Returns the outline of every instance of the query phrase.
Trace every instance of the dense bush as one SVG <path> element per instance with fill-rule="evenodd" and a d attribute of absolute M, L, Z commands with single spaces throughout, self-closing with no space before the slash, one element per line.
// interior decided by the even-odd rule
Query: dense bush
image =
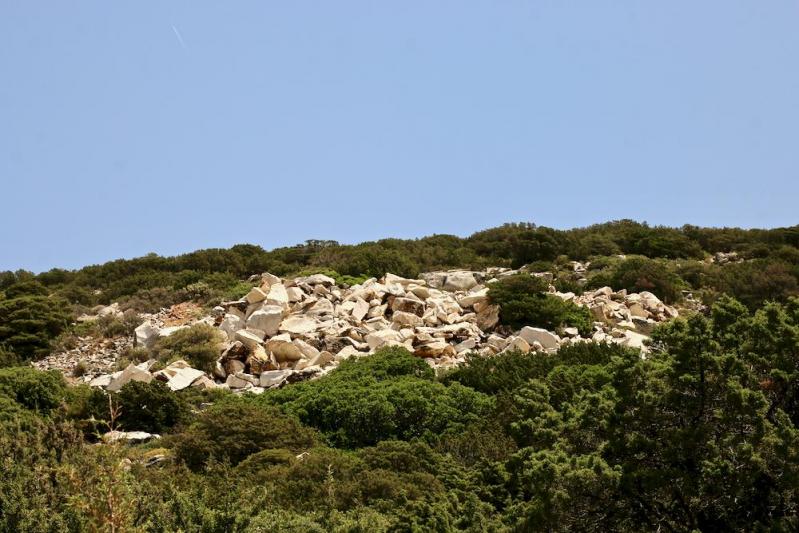
<path fill-rule="evenodd" d="M 4 345 L 22 360 L 39 358 L 47 354 L 54 339 L 68 326 L 70 319 L 70 313 L 68 305 L 62 300 L 41 295 L 23 296 L 0 300 L 0 345 Z"/>
<path fill-rule="evenodd" d="M 175 452 L 178 459 L 195 469 L 207 464 L 209 460 L 228 461 L 232 464 L 237 464 L 253 454 L 263 450 L 287 450 L 296 455 L 312 447 L 316 439 L 314 432 L 303 426 L 294 418 L 281 413 L 278 409 L 256 405 L 252 402 L 230 400 L 221 402 L 205 411 L 183 432 L 175 437 Z"/>
<path fill-rule="evenodd" d="M 793 265 L 780 260 L 761 259 L 744 262 L 727 265 L 714 271 L 708 285 L 720 293 L 732 294 L 751 309 L 754 310 L 768 300 L 784 302 L 790 297 L 799 295 L 799 266 Z"/>
<path fill-rule="evenodd" d="M 788 531 L 798 529 L 799 372 L 796 349 L 799 339 L 799 227 L 762 230 L 651 227 L 628 220 L 565 231 L 514 223 L 465 238 L 442 234 L 415 240 L 391 239 L 351 246 L 325 240 L 269 251 L 248 244 L 166 258 L 153 255 L 70 271 L 55 269 L 37 276 L 23 271 L 0 273 L 0 366 L 18 364 L 47 353 L 57 336 L 66 349 L 77 335 L 101 334 L 96 325 L 67 327 L 70 316 L 116 299 L 127 308 L 152 311 L 188 298 L 204 304 L 245 294 L 248 275 L 269 271 L 279 275 L 335 269 L 335 279 L 349 283 L 388 271 L 407 276 L 444 267 L 521 266 L 554 273 L 559 290 L 580 290 L 567 260 L 591 258 L 590 284 L 651 291 L 667 301 L 677 300 L 681 288 L 695 289 L 714 304 L 710 311 L 657 328 L 649 356 L 614 345 L 575 344 L 552 355 L 514 353 L 485 358 L 477 356 L 437 380 L 429 366 L 399 347 L 347 363 L 321 379 L 247 397 L 188 390 L 171 394 L 160 384 L 130 384 L 114 397 L 122 406 L 119 422 L 123 428 L 163 432 L 163 440 L 142 446 L 91 445 L 89 418 L 108 416 L 108 396 L 85 386 L 66 388 L 62 376 L 23 367 L 0 369 L 0 531 L 660 531 Z M 554 328 L 581 321 L 546 292 L 546 286 L 528 275 L 491 284 L 491 298 L 506 299 L 503 319 Z M 163 362 L 180 357 L 199 367 L 216 358 L 215 338 L 200 328 L 181 332 L 154 350 Z M 738 251 L 742 261 L 716 265 L 701 259 L 718 251 Z M 648 256 L 619 259 L 617 253 Z M 187 403 L 197 412 L 184 418 Z M 131 360 L 150 355 L 130 352 Z"/>
<path fill-rule="evenodd" d="M 3 368 L 13 366 L 20 364 L 19 358 L 8 348 L 0 344 L 0 368 Z"/>
<path fill-rule="evenodd" d="M 681 291 L 685 286 L 684 282 L 668 265 L 661 261 L 652 260 L 645 257 L 629 257 L 611 267 L 609 272 L 603 272 L 589 279 L 590 286 L 594 288 L 609 286 L 616 290 L 625 289 L 631 292 L 650 291 L 667 303 L 673 303 L 681 298 Z"/>
<path fill-rule="evenodd" d="M 66 384 L 62 375 L 57 371 L 40 372 L 29 367 L 13 367 L 0 369 L 0 396 L 7 397 L 26 409 L 34 410 L 42 414 L 47 414 L 61 405 L 66 395 Z"/>
<path fill-rule="evenodd" d="M 220 353 L 221 336 L 219 331 L 215 328 L 206 324 L 198 324 L 177 331 L 167 337 L 159 338 L 152 350 L 153 357 L 163 362 L 169 362 L 179 359 L 183 359 L 195 368 L 202 369 L 208 372 L 212 372 L 216 361 Z"/>
<path fill-rule="evenodd" d="M 183 401 L 182 396 L 173 392 L 162 382 L 155 380 L 149 383 L 132 381 L 122 387 L 118 393 L 113 395 L 112 399 L 121 412 L 116 421 L 121 429 L 127 431 L 144 431 L 154 433 L 162 433 L 172 428 L 188 416 L 188 405 Z M 108 404 L 104 394 L 100 393 L 101 398 L 97 406 L 97 419 L 108 419 Z"/>
<path fill-rule="evenodd" d="M 547 294 L 548 283 L 542 279 L 526 274 L 517 274 L 503 278 L 489 286 L 489 297 L 492 303 L 500 306 L 500 323 L 518 329 L 527 326 L 541 327 L 551 330 L 557 330 L 563 327 L 575 327 L 584 335 L 591 331 L 592 323 L 590 312 L 586 309 L 552 294 Z"/>
<path fill-rule="evenodd" d="M 363 360 L 348 360 L 325 379 L 301 384 L 263 395 L 258 400 L 270 405 L 279 405 L 284 411 L 296 415 L 303 423 L 319 430 L 332 445 L 348 448 L 367 446 L 389 439 L 407 440 L 421 438 L 433 442 L 438 434 L 456 430 L 468 422 L 486 414 L 492 405 L 490 399 L 458 384 L 446 386 L 434 381 L 428 366 L 401 347 L 381 351 Z"/>
<path fill-rule="evenodd" d="M 84 418 L 91 397 L 105 395 L 81 386 L 49 398 L 43 391 L 64 390 L 52 377 L 29 368 L 3 370 L 0 388 L 0 530 L 23 531 L 135 530 L 154 531 L 786 531 L 796 530 L 799 475 L 799 367 L 795 359 L 799 336 L 799 298 L 765 305 L 754 313 L 732 298 L 720 297 L 707 316 L 698 314 L 663 325 L 653 333 L 653 349 L 644 360 L 636 350 L 613 345 L 582 343 L 563 347 L 554 355 L 510 353 L 484 359 L 475 355 L 437 383 L 426 364 L 398 348 L 345 364 L 321 379 L 254 396 L 223 396 L 188 425 L 165 427 L 162 441 L 140 447 L 90 445 L 62 416 Z M 164 402 L 163 389 L 134 385 L 130 406 Z M 323 436 L 288 413 L 319 425 Z M 167 457 L 157 466 L 143 466 L 152 457 Z M 377 439 L 376 445 L 354 445 Z"/>
<path fill-rule="evenodd" d="M 100 317 L 97 321 L 97 328 L 103 336 L 109 338 L 117 336 L 132 336 L 136 328 L 140 325 L 142 321 L 138 314 L 132 310 L 127 310 L 119 317 L 108 315 Z"/>

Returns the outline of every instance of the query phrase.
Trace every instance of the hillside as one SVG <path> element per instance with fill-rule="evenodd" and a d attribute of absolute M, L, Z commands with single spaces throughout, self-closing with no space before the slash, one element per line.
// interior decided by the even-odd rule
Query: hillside
<path fill-rule="evenodd" d="M 798 527 L 799 429 L 799 227 L 763 230 L 652 227 L 627 220 L 565 231 L 514 223 L 463 237 L 437 235 L 415 240 L 390 239 L 351 246 L 323 240 L 270 251 L 249 244 L 167 258 L 154 255 L 68 271 L 56 269 L 38 274 L 21 271 L 0 273 L 0 442 L 0 530 L 9 531 L 496 531 L 787 530 Z"/>

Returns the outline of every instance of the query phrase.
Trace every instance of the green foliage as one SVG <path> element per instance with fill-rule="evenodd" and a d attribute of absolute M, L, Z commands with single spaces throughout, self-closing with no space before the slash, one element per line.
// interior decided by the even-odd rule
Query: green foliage
<path fill-rule="evenodd" d="M 30 367 L 12 367 L 0 369 L 0 396 L 4 396 L 14 401 L 25 409 L 33 410 L 43 414 L 48 414 L 60 406 L 66 395 L 66 384 L 62 375 L 56 371 L 41 372 Z"/>
<path fill-rule="evenodd" d="M 637 351 L 613 345 L 583 343 L 562 347 L 557 354 L 505 354 L 488 358 L 471 355 L 467 363 L 437 379 L 428 365 L 399 347 L 347 362 L 323 378 L 255 396 L 235 397 L 228 392 L 168 391 L 159 383 L 129 385 L 113 397 L 122 404 L 121 427 L 163 432 L 163 440 L 142 446 L 93 445 L 88 419 L 108 417 L 108 396 L 85 386 L 66 387 L 62 376 L 25 367 L 0 368 L 0 531 L 168 531 L 790 531 L 799 528 L 795 513 L 799 505 L 799 299 L 799 228 L 764 230 L 653 227 L 628 220 L 564 231 L 516 223 L 478 233 L 466 239 L 444 234 L 413 240 L 391 239 L 351 246 L 320 240 L 268 252 L 249 244 L 167 258 L 152 255 L 69 271 L 0 273 L 0 365 L 15 365 L 47 353 L 58 335 L 65 348 L 73 335 L 100 334 L 99 324 L 67 327 L 70 316 L 96 304 L 119 301 L 127 308 L 151 311 L 189 298 L 203 304 L 243 295 L 252 284 L 239 281 L 267 270 L 279 275 L 317 270 L 349 284 L 390 271 L 408 277 L 435 268 L 528 265 L 530 269 L 553 272 L 559 290 L 579 290 L 567 259 L 591 259 L 590 284 L 651 291 L 669 302 L 678 299 L 680 288 L 690 288 L 715 303 L 710 311 L 661 326 L 653 335 L 652 352 L 643 360 Z M 491 298 L 505 301 L 503 318 L 551 328 L 579 323 L 582 316 L 544 293 L 547 286 L 528 275 L 491 284 Z M 191 329 L 155 347 L 162 363 L 179 357 L 201 367 L 217 357 L 216 341 L 208 331 Z M 744 261 L 721 265 L 703 261 L 703 255 L 736 250 Z M 167 459 L 147 468 L 143 462 L 162 453 Z M 104 329 L 123 334 L 115 322 Z M 132 359 L 149 356 L 144 352 L 127 354 Z M 618 259 L 619 253 L 647 256 Z"/>
<path fill-rule="evenodd" d="M 296 415 L 303 423 L 319 430 L 332 445 L 348 448 L 368 446 L 389 439 L 409 440 L 420 437 L 432 443 L 438 434 L 454 431 L 489 411 L 492 403 L 485 396 L 458 384 L 445 386 L 432 380 L 432 374 L 424 361 L 418 359 L 402 348 L 390 348 L 362 360 L 349 360 L 325 378 L 297 385 L 261 395 L 258 400 L 264 403 L 281 406 L 284 411 Z"/>
<path fill-rule="evenodd" d="M 142 322 L 137 313 L 131 310 L 126 310 L 121 317 L 115 317 L 111 315 L 102 316 L 97 321 L 96 325 L 100 333 L 106 338 L 110 338 L 118 336 L 129 336 L 133 335 L 135 328 L 139 326 Z"/>
<path fill-rule="evenodd" d="M 610 286 L 615 290 L 625 289 L 631 292 L 650 291 L 667 303 L 673 303 L 680 299 L 682 290 L 685 286 L 683 280 L 664 262 L 652 260 L 645 257 L 630 257 L 614 265 L 610 272 L 592 277 L 589 281 L 590 286 L 594 288 L 605 286 Z"/>
<path fill-rule="evenodd" d="M 0 368 L 3 368 L 12 366 L 16 366 L 20 364 L 19 358 L 8 348 L 0 344 Z"/>
<path fill-rule="evenodd" d="M 437 381 L 425 363 L 397 347 L 347 363 L 323 378 L 254 396 L 167 393 L 161 384 L 127 386 L 116 396 L 126 407 L 151 416 L 150 404 L 168 404 L 168 395 L 198 406 L 206 400 L 215 402 L 186 424 L 163 423 L 164 438 L 156 444 L 129 447 L 88 444 L 71 420 L 82 420 L 107 399 L 103 392 L 51 382 L 54 375 L 23 368 L 0 370 L 0 531 L 71 531 L 102 530 L 183 531 L 786 531 L 796 530 L 799 480 L 799 299 L 770 303 L 753 312 L 736 300 L 721 296 L 708 314 L 676 320 L 657 329 L 646 360 L 635 350 L 614 345 L 582 343 L 562 347 L 557 354 L 505 354 L 485 359 L 472 354 L 468 362 Z M 152 468 L 141 464 L 155 454 L 173 457 Z"/>
<path fill-rule="evenodd" d="M 492 357 L 484 357 L 473 353 L 468 355 L 465 363 L 445 374 L 441 378 L 444 383 L 450 383 L 457 382 L 465 386 L 484 393 L 493 395 L 510 392 L 523 385 L 533 378 L 546 375 L 552 365 L 552 360 L 535 353 L 506 352 Z"/>
<path fill-rule="evenodd" d="M 70 315 L 66 303 L 58 299 L 40 295 L 24 295 L 0 301 L 0 344 L 12 351 L 22 360 L 27 360 L 41 357 L 47 354 L 53 340 L 68 326 Z"/>
<path fill-rule="evenodd" d="M 255 453 L 265 450 L 287 450 L 296 455 L 310 448 L 316 440 L 314 432 L 304 427 L 294 418 L 281 413 L 278 409 L 261 406 L 245 401 L 229 400 L 217 404 L 200 414 L 195 421 L 183 432 L 175 437 L 175 456 L 190 467 L 195 469 L 207 464 L 209 460 L 228 461 L 234 465 L 239 463 Z"/>
<path fill-rule="evenodd" d="M 492 303 L 500 306 L 500 322 L 515 329 L 519 329 L 525 326 L 534 326 L 554 330 L 564 327 L 575 327 L 584 335 L 590 333 L 592 326 L 592 319 L 589 311 L 569 301 L 565 301 L 555 295 L 547 294 L 548 283 L 542 279 L 526 274 L 517 274 L 503 278 L 489 286 L 489 297 Z"/>
<path fill-rule="evenodd" d="M 790 297 L 799 295 L 799 266 L 790 264 L 781 260 L 763 259 L 759 259 L 751 261 L 731 264 L 715 270 L 708 284 L 719 292 L 733 295 L 751 309 L 755 309 L 768 300 L 784 302 Z"/>
<path fill-rule="evenodd" d="M 153 357 L 163 362 L 169 362 L 180 359 L 184 360 L 194 367 L 208 372 L 212 372 L 216 361 L 220 353 L 220 344 L 222 340 L 218 330 L 206 324 L 198 324 L 177 331 L 167 337 L 159 338 L 152 350 Z"/>
<path fill-rule="evenodd" d="M 567 259 L 595 261 L 591 269 L 596 270 L 617 254 L 637 254 L 652 259 L 671 260 L 669 271 L 678 270 L 695 289 L 704 289 L 712 298 L 722 292 L 730 293 L 753 307 L 768 299 L 780 299 L 795 294 L 799 276 L 799 231 L 797 227 L 766 230 L 719 229 L 688 226 L 681 228 L 653 227 L 627 219 L 570 230 L 556 230 L 528 223 L 508 224 L 478 232 L 467 238 L 450 235 L 435 235 L 413 240 L 390 239 L 345 246 L 335 241 L 313 240 L 294 246 L 267 251 L 252 245 L 236 245 L 229 249 L 209 249 L 169 258 L 153 254 L 130 260 L 120 260 L 72 271 L 56 269 L 37 275 L 23 271 L 2 273 L 0 292 L 6 298 L 55 296 L 73 306 L 76 313 L 94 304 L 118 301 L 124 309 L 151 313 L 185 300 L 192 300 L 204 305 L 242 297 L 251 285 L 241 280 L 266 271 L 282 276 L 298 273 L 325 272 L 341 283 L 352 285 L 372 276 L 379 277 L 388 272 L 413 278 L 420 272 L 444 268 L 482 268 L 488 266 L 527 266 L 532 270 L 551 271 Z M 654 270 L 629 281 L 630 286 L 654 286 L 653 292 L 664 298 L 678 297 L 681 283 L 670 276 Z M 719 251 L 738 251 L 743 258 L 762 261 L 750 267 L 731 264 L 720 267 L 710 266 L 703 276 L 696 261 Z M 554 284 L 561 290 L 580 292 L 574 280 L 559 274 Z M 681 267 L 689 259 L 693 270 L 687 271 Z M 612 282 L 607 271 L 603 284 Z M 679 286 L 677 292 L 672 291 L 674 282 Z M 24 360 L 31 356 L 18 353 Z"/>
<path fill-rule="evenodd" d="M 132 381 L 125 385 L 113 398 L 121 410 L 121 415 L 118 420 L 121 429 L 128 431 L 144 431 L 154 433 L 162 433 L 172 428 L 188 416 L 188 407 L 180 395 L 174 393 L 162 382 L 155 380 L 149 383 Z"/>

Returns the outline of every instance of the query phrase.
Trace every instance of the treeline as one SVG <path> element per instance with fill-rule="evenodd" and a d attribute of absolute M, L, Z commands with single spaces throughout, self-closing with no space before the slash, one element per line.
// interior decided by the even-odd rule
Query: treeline
<path fill-rule="evenodd" d="M 775 258 L 790 262 L 796 261 L 799 254 L 799 226 L 766 230 L 757 229 L 650 226 L 632 221 L 623 220 L 570 230 L 557 230 L 528 223 L 510 224 L 478 232 L 466 238 L 449 235 L 435 235 L 418 239 L 386 239 L 354 245 L 342 245 L 334 241 L 309 240 L 304 244 L 267 251 L 256 245 L 236 245 L 229 249 L 207 249 L 173 257 L 163 257 L 153 254 L 130 260 L 117 260 L 72 271 L 55 269 L 36 275 L 23 271 L 0 273 L 0 292 L 19 281 L 34 280 L 48 287 L 68 286 L 103 291 L 100 300 L 104 303 L 145 290 L 160 287 L 182 288 L 205 279 L 211 274 L 231 276 L 235 281 L 266 270 L 282 276 L 310 269 L 331 269 L 346 276 L 382 276 L 386 271 L 409 277 L 438 268 L 500 266 L 517 267 L 534 262 L 552 262 L 562 257 L 582 261 L 593 257 L 629 254 L 666 259 L 701 259 L 707 254 L 734 251 L 749 259 Z M 232 278 L 211 279 L 211 285 L 223 285 Z M 89 300 L 91 295 L 75 292 L 71 298 Z"/>
<path fill-rule="evenodd" d="M 37 275 L 23 271 L 0 273 L 0 361 L 13 357 L 23 360 L 42 356 L 74 317 L 98 304 L 121 303 L 124 309 L 150 313 L 188 299 L 207 305 L 239 297 L 248 291 L 247 277 L 267 271 L 282 276 L 320 272 L 333 276 L 338 282 L 352 284 L 372 276 L 380 277 L 387 272 L 415 278 L 420 272 L 448 268 L 480 269 L 487 266 L 528 267 L 534 271 L 552 271 L 557 289 L 576 292 L 605 285 L 637 291 L 649 290 L 668 302 L 678 302 L 686 290 L 710 304 L 722 294 L 730 294 L 754 310 L 766 301 L 782 301 L 799 293 L 799 226 L 767 230 L 753 229 L 650 226 L 626 220 L 569 230 L 559 230 L 527 224 L 508 224 L 463 238 L 440 234 L 413 240 L 389 239 L 346 246 L 333 241 L 310 240 L 304 244 L 267 251 L 256 245 L 236 245 L 229 249 L 202 250 L 175 257 L 161 257 L 154 254 L 130 260 L 118 260 L 73 271 L 54 269 Z M 738 259 L 722 266 L 705 260 L 716 252 L 737 252 Z M 592 261 L 588 273 L 575 275 L 568 261 Z"/>
<path fill-rule="evenodd" d="M 562 347 L 557 354 L 505 354 L 490 358 L 473 357 L 469 364 L 437 378 L 427 364 L 401 348 L 385 349 L 369 357 L 348 361 L 324 378 L 256 395 L 235 396 L 227 392 L 169 391 L 163 383 L 129 383 L 110 402 L 103 391 L 65 386 L 61 375 L 22 368 L 0 369 L 0 531 L 295 532 L 728 531 L 795 531 L 799 504 L 799 300 L 767 305 L 755 313 L 727 296 L 718 300 L 710 312 L 666 324 L 654 332 L 653 351 L 643 360 L 637 351 L 614 345 L 587 343 Z M 124 429 L 158 431 L 164 438 L 136 447 L 91 445 L 105 424 Z"/>

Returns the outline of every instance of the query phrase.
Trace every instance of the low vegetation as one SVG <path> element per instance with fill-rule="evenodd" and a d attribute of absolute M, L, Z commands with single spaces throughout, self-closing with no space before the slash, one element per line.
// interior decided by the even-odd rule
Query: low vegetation
<path fill-rule="evenodd" d="M 443 234 L 416 240 L 387 240 L 351 246 L 321 240 L 268 252 L 250 244 L 168 258 L 150 256 L 68 271 L 0 273 L 0 531 L 29 532 L 52 531 L 347 531 L 791 531 L 799 528 L 799 253 L 799 228 L 759 230 L 654 227 L 622 221 L 564 232 L 520 223 L 487 230 L 464 239 Z M 656 327 L 648 357 L 622 346 L 588 343 L 564 346 L 555 354 L 509 352 L 490 358 L 471 356 L 467 364 L 437 377 L 424 361 L 397 347 L 348 361 L 321 379 L 249 396 L 193 389 L 173 392 L 160 382 L 129 383 L 113 395 L 83 386 L 68 386 L 61 373 L 36 371 L 28 363 L 78 335 L 130 335 L 133 319 L 109 319 L 85 325 L 73 324 L 77 315 L 116 301 L 134 314 L 189 299 L 206 306 L 247 292 L 249 275 L 267 271 L 280 275 L 323 272 L 346 284 L 389 271 L 411 277 L 436 268 L 527 265 L 534 272 L 549 272 L 559 290 L 578 292 L 593 287 L 648 291 L 677 304 L 688 290 L 710 307 Z M 533 276 L 510 276 L 490 285 L 489 298 L 501 306 L 501 327 L 591 328 L 587 311 L 546 293 L 547 285 Z M 131 362 L 154 354 L 162 365 L 179 358 L 206 370 L 217 356 L 217 333 L 211 327 L 195 326 L 158 341 L 151 352 L 128 351 Z M 160 433 L 163 438 L 140 445 L 98 444 L 100 434 L 110 428 Z M 571 261 L 591 262 L 586 272 L 575 270 Z M 717 252 L 736 252 L 715 262 L 707 260 Z"/>
<path fill-rule="evenodd" d="M 768 304 L 753 313 L 736 300 L 722 296 L 709 313 L 667 323 L 654 331 L 655 348 L 646 360 L 630 348 L 589 343 L 566 346 L 554 355 L 508 353 L 491 358 L 473 357 L 468 364 L 436 379 L 427 365 L 401 348 L 385 349 L 368 358 L 350 361 L 322 379 L 256 395 L 203 397 L 195 391 L 168 392 L 160 383 L 126 385 L 114 398 L 123 413 L 115 422 L 126 428 L 159 430 L 165 437 L 147 446 L 94 446 L 81 425 L 108 401 L 103 392 L 66 388 L 62 376 L 19 367 L 0 371 L 0 462 L 5 465 L 0 487 L 0 531 L 78 531 L 107 529 L 112 521 L 121 530 L 168 531 L 661 531 L 795 530 L 799 479 L 799 375 L 795 352 L 799 341 L 799 300 Z M 143 466 L 156 454 L 167 457 L 155 466 Z M 197 409 L 211 399 L 213 407 Z"/>
<path fill-rule="evenodd" d="M 181 359 L 185 360 L 190 366 L 212 373 L 216 361 L 219 355 L 219 346 L 222 341 L 219 330 L 206 324 L 197 324 L 190 327 L 179 330 L 167 337 L 160 338 L 148 355 L 165 364 Z"/>
<path fill-rule="evenodd" d="M 514 329 L 519 329 L 525 326 L 534 326 L 554 331 L 561 330 L 565 327 L 575 327 L 583 335 L 587 335 L 592 330 L 592 319 L 589 310 L 547 292 L 549 284 L 544 278 L 538 278 L 525 274 L 517 274 L 500 279 L 490 285 L 489 296 L 492 303 L 500 306 L 500 322 Z"/>

